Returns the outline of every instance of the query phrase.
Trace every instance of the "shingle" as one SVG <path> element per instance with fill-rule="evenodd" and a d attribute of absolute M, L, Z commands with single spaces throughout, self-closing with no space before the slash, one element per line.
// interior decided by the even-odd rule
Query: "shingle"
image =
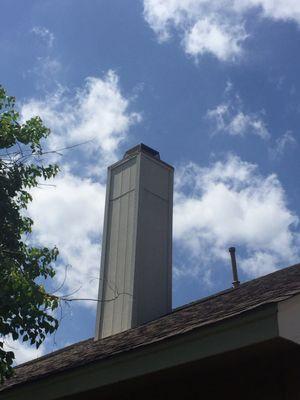
<path fill-rule="evenodd" d="M 172 313 L 143 325 L 104 339 L 96 341 L 88 339 L 16 367 L 14 376 L 1 387 L 0 391 L 30 381 L 36 380 L 54 374 L 114 356 L 114 355 L 122 353 L 157 342 L 165 340 L 176 335 L 181 335 L 185 333 L 238 315 L 268 303 L 277 302 L 290 297 L 300 292 L 300 263 L 257 279 L 242 284 L 237 288 L 224 291 L 174 310 Z"/>

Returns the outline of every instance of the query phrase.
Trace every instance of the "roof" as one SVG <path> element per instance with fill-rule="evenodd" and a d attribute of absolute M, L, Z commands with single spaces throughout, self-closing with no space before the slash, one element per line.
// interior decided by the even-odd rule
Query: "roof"
<path fill-rule="evenodd" d="M 229 289 L 174 310 L 172 313 L 143 325 L 109 337 L 96 341 L 89 339 L 72 345 L 16 367 L 14 376 L 1 387 L 0 391 L 31 381 L 38 380 L 50 375 L 55 374 L 94 362 L 110 358 L 110 357 L 152 344 L 167 340 L 171 338 L 239 315 L 267 304 L 274 303 L 284 300 L 300 292 L 300 263 L 242 284 L 237 288 Z"/>

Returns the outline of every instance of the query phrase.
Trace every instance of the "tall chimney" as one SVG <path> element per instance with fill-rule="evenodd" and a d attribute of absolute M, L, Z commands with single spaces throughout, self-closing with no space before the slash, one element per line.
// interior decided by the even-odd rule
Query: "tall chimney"
<path fill-rule="evenodd" d="M 95 339 L 103 338 L 126 330 L 164 315 L 171 311 L 171 305 L 172 231 L 173 179 L 173 167 L 160 160 L 159 153 L 144 144 L 140 144 L 126 152 L 122 160 L 114 164 L 108 168 L 108 178 L 102 247 L 101 268 Z"/>

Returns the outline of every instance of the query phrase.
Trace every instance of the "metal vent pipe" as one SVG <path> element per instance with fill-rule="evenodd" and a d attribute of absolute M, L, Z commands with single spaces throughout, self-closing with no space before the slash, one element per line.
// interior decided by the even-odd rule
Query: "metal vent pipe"
<path fill-rule="evenodd" d="M 238 278 L 238 274 L 237 267 L 235 251 L 236 251 L 235 247 L 231 247 L 228 249 L 231 257 L 232 270 L 233 278 L 232 286 L 235 288 L 237 288 L 240 284 L 240 282 Z"/>

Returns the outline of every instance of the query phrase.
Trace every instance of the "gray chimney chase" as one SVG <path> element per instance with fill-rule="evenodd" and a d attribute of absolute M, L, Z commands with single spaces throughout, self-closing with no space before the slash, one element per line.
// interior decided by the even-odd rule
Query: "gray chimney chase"
<path fill-rule="evenodd" d="M 141 144 L 126 152 L 123 159 L 108 168 L 108 178 L 103 235 L 100 280 L 95 339 L 103 338 L 123 331 L 157 318 L 170 312 L 172 300 L 171 276 L 172 260 L 172 217 L 173 195 L 173 167 L 160 160 L 159 152 Z"/>

